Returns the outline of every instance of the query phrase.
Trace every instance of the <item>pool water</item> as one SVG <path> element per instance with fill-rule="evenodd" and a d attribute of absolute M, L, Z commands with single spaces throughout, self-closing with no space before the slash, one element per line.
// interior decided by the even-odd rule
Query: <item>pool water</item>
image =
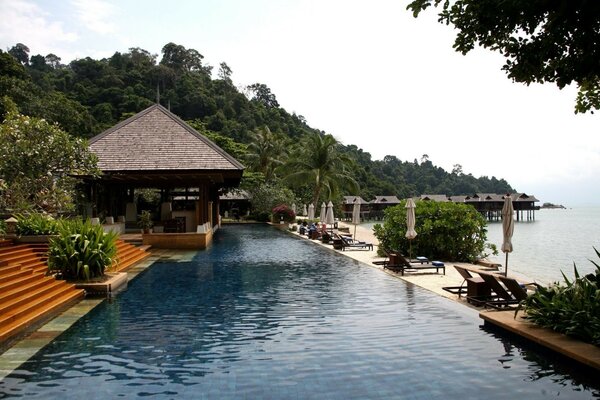
<path fill-rule="evenodd" d="M 600 397 L 600 388 L 593 373 L 525 347 L 504 336 L 484 329 L 477 312 L 328 250 L 269 227 L 240 225 L 228 226 L 218 232 L 210 249 L 198 253 L 192 262 L 158 262 L 130 283 L 128 289 L 111 301 L 100 305 L 0 383 L 0 398 L 19 397 L 30 399 L 94 398 L 293 399 L 461 399 L 552 398 L 584 399 Z"/>

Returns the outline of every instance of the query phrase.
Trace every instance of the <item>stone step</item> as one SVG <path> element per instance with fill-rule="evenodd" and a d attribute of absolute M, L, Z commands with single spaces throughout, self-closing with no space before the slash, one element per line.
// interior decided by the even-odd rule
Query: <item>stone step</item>
<path fill-rule="evenodd" d="M 2 330 L 13 322 L 17 320 L 25 318 L 29 314 L 37 314 L 51 303 L 65 295 L 68 295 L 70 292 L 77 291 L 72 284 L 67 284 L 62 280 L 63 284 L 55 287 L 51 290 L 40 294 L 40 295 L 33 297 L 26 303 L 14 308 L 12 308 L 7 312 L 0 314 L 0 330 Z M 55 281 L 60 283 L 62 281 Z"/>
<path fill-rule="evenodd" d="M 46 281 L 45 284 L 29 292 L 22 293 L 21 295 L 14 298 L 6 299 L 0 303 L 0 316 L 9 315 L 13 312 L 35 301 L 35 299 L 46 296 L 46 295 L 62 289 L 67 285 L 65 281 L 60 281 L 53 279 Z"/>
<path fill-rule="evenodd" d="M 3 302 L 8 302 L 9 300 L 17 298 L 28 293 L 34 292 L 38 289 L 42 287 L 55 280 L 51 277 L 45 277 L 41 278 L 35 279 L 20 284 L 14 288 L 9 290 L 3 290 L 0 294 L 0 304 L 3 304 Z"/>
<path fill-rule="evenodd" d="M 29 308 L 29 310 L 19 315 L 10 316 L 10 320 L 4 321 L 0 326 L 0 342 L 8 341 L 31 328 L 49 320 L 72 305 L 84 298 L 85 294 L 85 290 L 76 289 L 72 287 L 58 294 L 46 296 L 47 298 L 39 299 L 34 307 Z"/>

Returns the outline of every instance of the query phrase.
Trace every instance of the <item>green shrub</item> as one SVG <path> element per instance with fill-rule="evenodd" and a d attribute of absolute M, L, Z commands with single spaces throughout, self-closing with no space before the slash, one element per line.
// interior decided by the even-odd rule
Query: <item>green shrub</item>
<path fill-rule="evenodd" d="M 17 235 L 21 236 L 34 235 L 55 235 L 58 231 L 58 221 L 47 215 L 36 213 L 30 214 L 17 214 L 16 217 L 17 221 L 16 230 Z"/>
<path fill-rule="evenodd" d="M 417 201 L 415 211 L 415 229 L 418 236 L 410 243 L 406 236 L 406 201 L 402 201 L 399 205 L 387 208 L 383 225 L 376 224 L 374 228 L 375 235 L 379 241 L 381 248 L 399 251 L 408 255 L 410 245 L 412 254 L 442 260 L 472 262 L 483 255 L 486 248 L 487 233 L 485 220 L 472 206 L 458 203 L 427 201 Z"/>
<path fill-rule="evenodd" d="M 574 264 L 575 278 L 572 282 L 563 273 L 564 283 L 555 283 L 547 287 L 540 287 L 521 304 L 521 308 L 525 311 L 527 318 L 536 324 L 596 345 L 600 347 L 600 265 L 592 261 L 596 268 L 596 272 L 584 276 L 580 276 Z M 596 253 L 600 258 L 600 253 L 595 249 Z"/>
<path fill-rule="evenodd" d="M 114 232 L 105 233 L 101 225 L 92 225 L 89 220 L 66 220 L 59 224 L 58 236 L 51 238 L 49 245 L 48 261 L 49 271 L 58 273 L 61 278 L 68 280 L 80 280 L 87 281 L 104 275 L 105 269 L 112 265 L 117 253 L 116 242 L 118 234 Z"/>
<path fill-rule="evenodd" d="M 0 234 L 5 234 L 6 232 L 6 225 L 5 221 L 0 219 Z"/>

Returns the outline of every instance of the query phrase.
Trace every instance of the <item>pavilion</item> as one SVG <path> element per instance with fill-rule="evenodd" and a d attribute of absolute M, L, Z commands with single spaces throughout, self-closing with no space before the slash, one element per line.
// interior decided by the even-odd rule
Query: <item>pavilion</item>
<path fill-rule="evenodd" d="M 204 248 L 212 238 L 212 234 L 219 225 L 219 196 L 231 188 L 238 187 L 245 167 L 234 158 L 161 105 L 155 104 L 89 140 L 89 148 L 97 156 L 101 177 L 85 177 L 90 207 L 88 213 L 93 217 L 100 217 L 111 222 L 116 215 L 116 223 L 122 223 L 124 232 L 135 230 L 140 232 L 136 222 L 140 211 L 138 207 L 149 208 L 154 217 L 156 228 L 154 233 L 144 236 L 144 243 L 158 247 L 181 248 Z M 135 194 L 138 189 L 153 189 L 160 198 L 157 204 L 144 204 L 137 200 Z M 193 234 L 204 236 L 201 241 Z"/>

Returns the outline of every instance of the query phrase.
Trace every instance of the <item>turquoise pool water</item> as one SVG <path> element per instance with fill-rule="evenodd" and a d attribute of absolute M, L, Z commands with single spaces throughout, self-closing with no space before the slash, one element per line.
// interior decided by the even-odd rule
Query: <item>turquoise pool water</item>
<path fill-rule="evenodd" d="M 217 233 L 214 245 L 187 263 L 157 263 L 131 283 L 128 289 L 112 301 L 101 304 L 20 368 L 0 383 L 0 398 L 19 397 L 27 399 L 99 398 L 284 399 L 463 399 L 552 398 L 585 399 L 600 397 L 600 387 L 592 373 L 526 347 L 504 336 L 484 330 L 477 312 L 332 252 L 268 227 L 258 226 L 228 226 Z"/>

